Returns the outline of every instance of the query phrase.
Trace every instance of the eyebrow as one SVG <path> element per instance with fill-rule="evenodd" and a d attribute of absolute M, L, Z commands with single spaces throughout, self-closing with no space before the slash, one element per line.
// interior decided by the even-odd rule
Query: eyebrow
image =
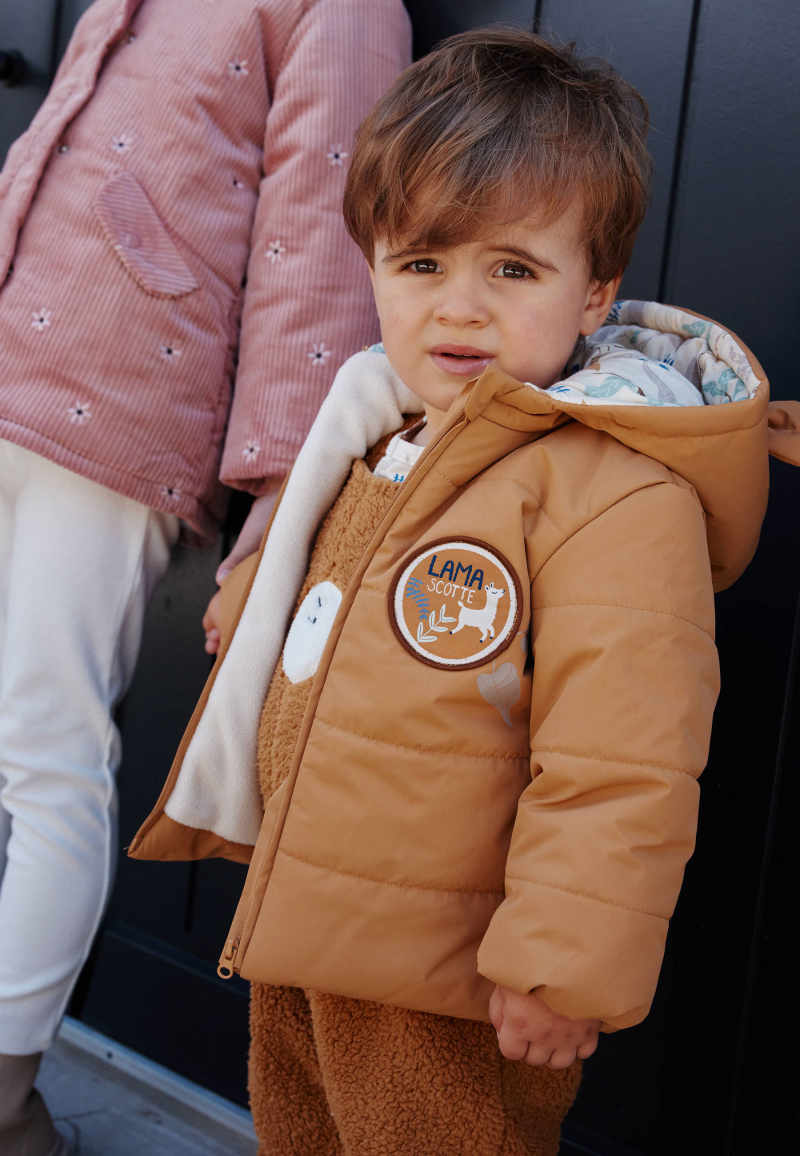
<path fill-rule="evenodd" d="M 544 270 L 557 274 L 561 273 L 556 265 L 544 258 L 538 257 L 526 249 L 512 246 L 497 246 L 488 251 L 496 253 L 509 254 Z M 381 264 L 390 264 L 413 256 L 422 257 L 433 252 L 422 246 L 412 246 L 397 252 L 390 253 L 382 258 Z"/>
<path fill-rule="evenodd" d="M 413 256 L 424 256 L 427 251 L 423 246 L 412 246 L 397 252 L 389 253 L 381 259 L 381 264 L 387 264 Z"/>

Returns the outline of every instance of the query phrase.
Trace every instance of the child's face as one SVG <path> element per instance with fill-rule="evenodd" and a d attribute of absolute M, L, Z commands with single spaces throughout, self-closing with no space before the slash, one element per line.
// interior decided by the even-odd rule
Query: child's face
<path fill-rule="evenodd" d="M 479 375 L 491 362 L 513 377 L 545 388 L 558 380 L 580 334 L 589 335 L 602 323 L 613 301 L 619 280 L 602 287 L 591 279 L 587 257 L 579 243 L 580 207 L 575 201 L 562 216 L 544 228 L 525 222 L 503 229 L 485 239 L 437 251 L 405 250 L 401 242 L 390 251 L 385 242 L 377 242 L 372 277 L 384 345 L 389 361 L 404 383 L 423 400 L 431 422 L 447 410 L 469 380 Z"/>

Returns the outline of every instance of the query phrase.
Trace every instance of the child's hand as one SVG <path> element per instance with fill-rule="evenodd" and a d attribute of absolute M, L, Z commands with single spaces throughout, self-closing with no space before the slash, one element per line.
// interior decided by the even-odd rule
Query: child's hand
<path fill-rule="evenodd" d="M 205 649 L 208 654 L 216 654 L 219 649 L 221 637 L 220 633 L 219 622 L 222 595 L 220 590 L 210 600 L 202 621 L 205 632 Z"/>
<path fill-rule="evenodd" d="M 533 993 L 521 995 L 497 984 L 490 999 L 489 1008 L 491 1022 L 497 1032 L 500 1051 L 507 1059 L 522 1060 L 534 1066 L 545 1064 L 554 1069 L 567 1069 L 577 1058 L 585 1059 L 594 1054 L 602 1021 L 594 1019 L 572 1020 L 551 1011 L 543 1001 Z"/>

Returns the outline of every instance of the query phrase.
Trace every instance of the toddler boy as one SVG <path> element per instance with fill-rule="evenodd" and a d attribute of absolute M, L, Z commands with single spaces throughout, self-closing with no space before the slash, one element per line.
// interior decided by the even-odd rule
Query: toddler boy
<path fill-rule="evenodd" d="M 638 1024 L 652 1001 L 671 914 L 694 839 L 698 793 L 718 686 L 712 591 L 735 580 L 753 554 L 763 510 L 767 387 L 745 347 L 715 323 L 657 303 L 613 301 L 644 213 L 647 190 L 646 111 L 639 95 L 611 70 L 521 31 L 485 30 L 455 37 L 406 71 L 368 117 L 357 138 L 345 196 L 345 218 L 370 267 L 384 342 L 344 365 L 295 465 L 258 557 L 232 574 L 223 591 L 221 655 L 158 807 L 131 847 L 137 857 L 227 856 L 253 860 L 219 973 L 253 979 L 251 1102 L 264 1153 L 554 1154 L 583 1060 L 594 1052 L 599 1032 Z M 216 648 L 218 605 L 206 617 L 210 647 Z M 256 765 L 267 814 L 257 806 Z"/>

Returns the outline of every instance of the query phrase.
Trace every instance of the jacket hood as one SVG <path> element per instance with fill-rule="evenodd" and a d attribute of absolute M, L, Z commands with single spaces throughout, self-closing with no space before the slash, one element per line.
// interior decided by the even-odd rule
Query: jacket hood
<path fill-rule="evenodd" d="M 626 445 L 657 460 L 693 486 L 704 508 L 715 591 L 727 588 L 743 571 L 755 552 L 768 495 L 768 382 L 758 361 L 732 332 L 690 311 L 653 302 L 618 301 L 603 326 L 591 336 L 560 382 L 546 389 L 518 382 L 490 366 L 478 381 L 466 403 L 467 412 L 481 412 L 499 425 L 536 432 L 570 419 L 605 432 Z M 777 423 L 785 427 L 788 419 L 783 412 Z"/>

